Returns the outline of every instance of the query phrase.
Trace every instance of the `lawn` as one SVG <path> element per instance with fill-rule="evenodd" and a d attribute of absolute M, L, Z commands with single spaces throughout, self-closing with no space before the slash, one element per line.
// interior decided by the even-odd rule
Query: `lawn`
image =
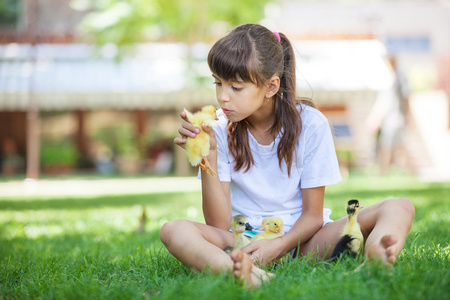
<path fill-rule="evenodd" d="M 164 222 L 178 218 L 188 218 L 202 222 L 200 192 L 69 198 L 0 198 L 0 299 L 16 298 L 21 299 L 151 299 L 155 298 L 168 299 L 346 299 L 450 299 L 450 183 L 425 183 L 409 177 L 370 178 L 356 176 L 339 184 L 327 188 L 326 206 L 333 209 L 332 217 L 336 219 L 345 215 L 344 206 L 349 198 L 358 198 L 364 207 L 390 197 L 406 197 L 412 200 L 416 208 L 416 215 L 412 230 L 393 270 L 367 265 L 356 273 L 349 272 L 358 266 L 361 261 L 345 260 L 333 265 L 324 261 L 314 262 L 306 258 L 269 269 L 277 275 L 274 280 L 258 289 L 246 291 L 228 274 L 215 275 L 190 271 L 174 259 L 163 247 L 159 239 L 159 229 Z M 145 233 L 136 233 L 143 207 L 147 210 L 148 219 Z"/>

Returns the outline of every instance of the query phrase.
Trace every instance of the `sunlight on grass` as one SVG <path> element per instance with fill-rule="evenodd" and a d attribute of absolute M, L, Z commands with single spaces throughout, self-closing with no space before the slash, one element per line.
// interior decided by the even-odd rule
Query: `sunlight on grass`
<path fill-rule="evenodd" d="M 322 261 L 316 262 L 306 259 L 298 260 L 269 269 L 277 275 L 273 282 L 253 291 L 243 290 L 231 275 L 215 275 L 190 271 L 170 255 L 159 240 L 159 229 L 167 221 L 183 217 L 203 223 L 200 192 L 168 193 L 99 196 L 94 198 L 77 197 L 41 197 L 35 201 L 29 197 L 0 199 L 0 297 L 13 298 L 77 299 L 94 298 L 146 299 L 151 298 L 169 299 L 180 298 L 211 299 L 258 298 L 289 299 L 311 298 L 332 299 L 366 298 L 373 299 L 393 299 L 443 299 L 450 294 L 450 270 L 446 267 L 450 262 L 449 230 L 450 226 L 449 183 L 424 183 L 408 177 L 388 178 L 377 178 L 357 177 L 327 188 L 325 206 L 333 209 L 332 219 L 345 217 L 345 202 L 354 197 L 366 206 L 393 197 L 405 197 L 411 199 L 417 209 L 412 231 L 393 271 L 371 265 L 352 275 L 350 271 L 358 266 L 361 261 L 347 260 L 334 264 Z M 145 207 L 147 218 L 144 234 L 137 233 L 140 218 Z M 365 287 L 355 289 L 355 282 Z"/>

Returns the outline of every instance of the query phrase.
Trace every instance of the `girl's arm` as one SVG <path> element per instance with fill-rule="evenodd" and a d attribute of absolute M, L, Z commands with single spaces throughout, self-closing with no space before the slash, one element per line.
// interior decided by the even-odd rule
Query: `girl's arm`
<path fill-rule="evenodd" d="M 300 243 L 304 243 L 314 236 L 323 226 L 323 208 L 324 204 L 325 186 L 314 188 L 302 189 L 303 206 L 302 213 L 289 232 L 281 238 L 283 241 L 283 252 L 287 253 L 298 247 Z"/>
<path fill-rule="evenodd" d="M 221 182 L 218 176 L 212 176 L 203 170 L 201 171 L 202 189 L 202 208 L 206 224 L 228 231 L 230 228 L 232 215 L 231 211 L 230 188 L 230 182 Z M 217 149 L 217 143 L 213 129 L 209 127 L 203 126 L 204 131 L 210 134 L 210 151 L 208 156 L 208 160 L 212 169 L 217 173 L 217 158 L 218 154 Z"/>
<path fill-rule="evenodd" d="M 220 181 L 218 176 L 212 176 L 201 170 L 202 186 L 202 198 L 203 212 L 206 224 L 229 231 L 232 216 L 231 212 L 230 189 L 230 182 L 220 182 Z M 185 149 L 186 139 L 187 135 L 193 139 L 200 130 L 187 121 L 185 112 L 182 112 L 180 116 L 184 121 L 178 131 L 182 137 L 175 138 L 174 143 Z M 210 135 L 210 151 L 208 156 L 208 160 L 212 169 L 217 173 L 217 141 L 213 130 L 211 127 L 203 126 L 203 130 Z"/>
<path fill-rule="evenodd" d="M 299 246 L 299 243 L 303 243 L 312 238 L 323 225 L 323 211 L 325 187 L 318 187 L 316 188 L 302 189 L 303 207 L 302 214 L 287 234 L 279 238 L 268 240 L 260 240 L 252 243 L 242 249 L 246 253 L 251 253 L 252 258 L 258 259 L 262 264 L 266 264 L 285 255 L 295 248 Z"/>

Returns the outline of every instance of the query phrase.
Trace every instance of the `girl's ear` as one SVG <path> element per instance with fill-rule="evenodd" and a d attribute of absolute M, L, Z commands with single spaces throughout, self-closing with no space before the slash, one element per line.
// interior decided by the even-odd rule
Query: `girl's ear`
<path fill-rule="evenodd" d="M 266 98 L 270 98 L 275 95 L 278 91 L 280 87 L 280 79 L 278 75 L 273 75 L 269 80 L 266 86 L 267 86 L 266 94 Z"/>

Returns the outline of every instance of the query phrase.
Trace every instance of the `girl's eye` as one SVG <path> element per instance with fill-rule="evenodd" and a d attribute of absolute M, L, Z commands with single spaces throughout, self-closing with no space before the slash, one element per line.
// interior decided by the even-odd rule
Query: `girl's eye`
<path fill-rule="evenodd" d="M 234 87 L 235 86 L 231 87 L 234 88 L 232 89 L 236 91 L 240 91 L 244 88 L 240 87 Z"/>
<path fill-rule="evenodd" d="M 216 81 L 212 84 L 219 85 L 220 87 L 221 83 L 222 82 L 218 82 Z"/>

